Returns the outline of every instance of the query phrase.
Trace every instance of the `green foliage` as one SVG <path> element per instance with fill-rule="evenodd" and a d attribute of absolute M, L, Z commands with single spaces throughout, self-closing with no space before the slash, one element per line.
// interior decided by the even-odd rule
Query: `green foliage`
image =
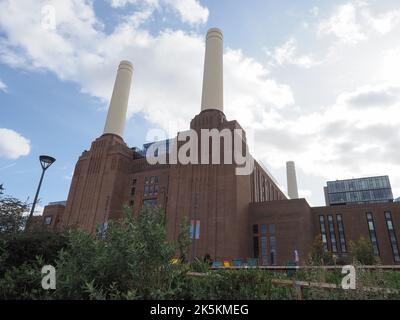
<path fill-rule="evenodd" d="M 187 254 L 187 248 L 190 243 L 185 221 L 181 225 L 181 233 L 176 244 L 167 241 L 166 225 L 164 212 L 157 207 L 144 207 L 140 215 L 135 217 L 129 207 L 126 211 L 126 218 L 109 222 L 107 232 L 101 237 L 96 237 L 83 231 L 71 230 L 64 235 L 26 234 L 0 239 L 0 264 L 9 266 L 0 275 L 0 299 L 201 299 L 234 299 L 259 299 L 263 300 L 278 299 L 297 299 L 297 294 L 293 287 L 273 284 L 272 279 L 287 279 L 286 273 L 276 273 L 257 268 L 234 270 L 210 270 L 210 262 L 206 259 L 197 259 L 191 263 L 170 263 L 176 255 Z M 400 294 L 389 291 L 363 290 L 367 288 L 381 288 L 400 289 L 400 275 L 396 272 L 363 270 L 357 267 L 357 290 L 351 290 L 311 288 L 303 290 L 303 298 L 308 299 L 398 299 Z M 329 271 L 322 267 L 305 271 L 297 271 L 291 280 L 298 280 L 329 283 L 340 285 L 343 276 L 339 270 Z M 52 264 L 56 269 L 56 290 L 43 290 L 41 286 L 41 268 L 46 264 Z M 322 241 L 317 239 L 309 259 L 323 265 L 330 263 L 330 257 L 323 249 Z"/>
<path fill-rule="evenodd" d="M 314 265 L 333 265 L 334 263 L 333 258 L 331 253 L 325 250 L 321 235 L 319 235 L 314 240 L 310 255 L 309 264 Z"/>
<path fill-rule="evenodd" d="M 7 244 L 7 243 L 4 239 L 0 238 L 0 275 L 2 274 L 1 270 L 5 267 L 2 266 L 4 266 L 8 257 Z"/>
<path fill-rule="evenodd" d="M 101 239 L 95 238 L 81 231 L 72 231 L 69 236 L 69 249 L 61 251 L 57 264 L 57 294 L 60 298 L 77 299 L 111 299 L 115 298 L 162 299 L 170 296 L 172 291 L 175 278 L 186 271 L 183 264 L 170 264 L 176 250 L 176 245 L 167 241 L 164 212 L 153 206 L 145 206 L 138 217 L 134 217 L 130 208 L 126 208 L 127 218 L 110 222 L 105 237 Z"/>
<path fill-rule="evenodd" d="M 376 256 L 375 256 L 373 248 L 371 242 L 366 239 L 362 237 L 356 242 L 350 241 L 349 246 L 349 253 L 352 260 L 360 263 L 363 265 L 374 265 L 378 263 L 379 262 Z"/>
<path fill-rule="evenodd" d="M 186 217 L 184 217 L 184 218 L 180 225 L 180 231 L 178 235 L 177 243 L 178 247 L 179 255 L 181 262 L 187 262 L 188 250 L 191 240 L 189 236 L 190 228 L 190 226 L 188 222 Z"/>
<path fill-rule="evenodd" d="M 188 275 L 181 280 L 181 286 L 176 299 L 213 300 L 252 300 L 259 299 L 263 300 L 268 299 L 289 299 L 291 295 L 290 290 L 281 287 L 279 288 L 272 285 L 271 281 L 273 274 L 260 269 L 244 269 L 242 270 L 225 270 L 213 271 L 203 275 L 197 276 Z"/>
<path fill-rule="evenodd" d="M 58 256 L 58 252 L 63 248 L 67 246 L 67 239 L 64 235 L 48 232 L 37 232 L 39 233 L 23 232 L 25 233 L 14 234 L 3 237 L 2 241 L 4 245 L 0 245 L 0 261 L 1 259 L 1 247 L 7 253 L 7 257 L 4 258 L 4 262 L 0 266 L 0 276 L 3 271 L 13 266 L 17 267 L 25 263 L 30 263 L 36 261 L 36 256 L 41 256 L 45 264 L 53 264 Z"/>
<path fill-rule="evenodd" d="M 25 224 L 27 218 L 22 215 L 29 210 L 29 206 L 27 203 L 21 201 L 15 198 L 6 196 L 6 197 L 0 196 L 0 236 L 20 233 L 23 231 Z"/>

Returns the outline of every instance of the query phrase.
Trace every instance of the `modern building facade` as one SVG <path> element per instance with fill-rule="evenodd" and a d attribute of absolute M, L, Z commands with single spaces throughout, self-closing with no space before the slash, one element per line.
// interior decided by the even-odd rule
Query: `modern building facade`
<path fill-rule="evenodd" d="M 327 205 L 351 204 L 356 203 L 366 203 L 389 202 L 393 202 L 393 196 L 389 178 L 388 176 L 378 176 L 376 177 L 369 177 L 353 179 L 330 181 L 327 182 L 327 186 L 325 190 L 325 200 Z"/>
<path fill-rule="evenodd" d="M 236 169 L 241 166 L 237 162 L 217 164 L 211 162 L 204 164 L 174 162 L 150 164 L 144 152 L 152 146 L 148 143 L 141 149 L 128 147 L 123 139 L 124 122 L 131 83 L 133 68 L 129 62 L 123 60 L 119 67 L 105 127 L 103 134 L 92 142 L 90 149 L 82 153 L 76 164 L 66 204 L 51 204 L 45 207 L 42 219 L 48 228 L 57 231 L 73 227 L 79 228 L 94 234 L 99 230 L 105 230 L 109 220 L 124 217 L 123 206 L 129 204 L 137 216 L 145 204 L 160 206 L 166 214 L 168 237 L 175 240 L 180 232 L 180 224 L 185 219 L 191 222 L 192 244 L 190 248 L 190 258 L 210 255 L 212 259 L 219 261 L 238 259 L 257 258 L 261 265 L 283 265 L 294 260 L 295 251 L 301 263 L 306 262 L 315 237 L 322 234 L 326 248 L 339 256 L 347 254 L 349 241 L 364 236 L 378 245 L 377 253 L 386 264 L 397 262 L 398 246 L 397 238 L 400 233 L 400 203 L 382 203 L 332 206 L 311 208 L 305 199 L 288 199 L 261 163 L 254 161 L 254 167 L 250 174 L 238 175 Z M 200 147 L 204 141 L 200 133 L 204 129 L 232 132 L 243 129 L 237 121 L 227 119 L 224 113 L 223 104 L 222 31 L 214 28 L 207 32 L 202 99 L 198 114 L 191 120 L 189 128 L 200 137 L 198 152 L 205 152 Z M 210 158 L 217 153 L 224 159 L 226 140 L 221 138 L 219 148 L 207 148 Z M 298 188 L 293 163 L 289 168 L 295 197 Z M 245 131 L 239 144 L 247 151 Z M 374 224 L 371 230 L 371 216 Z"/>

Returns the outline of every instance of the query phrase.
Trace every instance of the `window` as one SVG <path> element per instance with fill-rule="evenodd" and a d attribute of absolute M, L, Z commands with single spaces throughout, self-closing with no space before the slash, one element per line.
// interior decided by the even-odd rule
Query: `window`
<path fill-rule="evenodd" d="M 193 239 L 199 239 L 200 233 L 200 220 L 191 220 L 190 231 L 190 238 Z"/>
<path fill-rule="evenodd" d="M 270 238 L 270 253 L 271 265 L 276 265 L 276 239 L 275 235 L 271 235 Z"/>
<path fill-rule="evenodd" d="M 267 225 L 263 224 L 261 226 L 261 232 L 262 234 L 266 234 L 267 232 Z"/>
<path fill-rule="evenodd" d="M 337 227 L 338 229 L 339 239 L 341 250 L 343 253 L 347 252 L 347 248 L 344 231 L 344 227 L 343 223 L 342 216 L 341 214 L 337 214 L 336 217 Z"/>
<path fill-rule="evenodd" d="M 267 251 L 267 225 L 263 224 L 261 226 L 261 249 L 262 265 L 266 265 L 268 264 Z"/>
<path fill-rule="evenodd" d="M 396 234 L 393 225 L 392 216 L 390 211 L 386 211 L 385 214 L 385 218 L 389 234 L 389 238 L 391 243 L 392 251 L 395 263 L 396 262 L 400 262 L 400 257 Z"/>
<path fill-rule="evenodd" d="M 45 225 L 50 225 L 52 222 L 52 216 L 46 216 L 44 221 Z"/>
<path fill-rule="evenodd" d="M 256 236 L 254 236 L 253 239 L 253 254 L 254 258 L 259 258 L 259 238 Z"/>
<path fill-rule="evenodd" d="M 97 227 L 97 236 L 103 239 L 105 238 L 107 232 L 108 224 L 106 221 L 105 223 L 99 224 Z"/>
<path fill-rule="evenodd" d="M 253 227 L 253 234 L 258 234 L 258 224 L 254 224 Z"/>
<path fill-rule="evenodd" d="M 132 184 L 134 187 L 136 184 L 137 180 L 138 179 L 134 178 Z"/>
<path fill-rule="evenodd" d="M 324 247 L 325 251 L 328 251 L 327 235 L 326 234 L 325 220 L 323 215 L 320 215 L 319 217 L 320 225 L 320 229 L 322 240 Z"/>
<path fill-rule="evenodd" d="M 275 232 L 275 225 L 273 224 L 272 223 L 269 227 L 269 232 L 272 234 L 276 233 Z"/>
<path fill-rule="evenodd" d="M 156 195 L 158 194 L 159 188 L 158 181 L 159 183 L 159 177 L 155 176 L 150 176 L 152 177 L 145 177 L 145 181 L 144 194 L 145 198 L 147 196 L 151 196 Z"/>
<path fill-rule="evenodd" d="M 333 217 L 332 215 L 328 215 L 328 221 L 330 237 L 331 242 L 332 252 L 335 253 L 337 252 L 337 245 L 335 232 L 334 227 Z"/>
<path fill-rule="evenodd" d="M 149 205 L 154 206 L 158 204 L 158 203 L 157 199 L 145 199 L 147 200 L 143 200 L 143 204 L 145 205 Z"/>
<path fill-rule="evenodd" d="M 372 213 L 368 212 L 366 214 L 370 238 L 373 248 L 375 255 L 379 255 L 379 248 L 377 239 L 376 234 L 373 217 Z"/>
<path fill-rule="evenodd" d="M 131 196 L 135 195 L 135 192 L 136 188 L 134 187 L 132 187 L 131 192 Z"/>

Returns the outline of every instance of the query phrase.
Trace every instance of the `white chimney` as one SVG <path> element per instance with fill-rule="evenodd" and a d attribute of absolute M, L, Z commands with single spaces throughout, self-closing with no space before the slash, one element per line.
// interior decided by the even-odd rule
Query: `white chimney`
<path fill-rule="evenodd" d="M 104 134 L 109 133 L 119 135 L 122 139 L 124 131 L 126 116 L 131 85 L 132 76 L 133 72 L 133 66 L 131 62 L 127 61 L 121 61 L 119 65 L 112 95 L 109 108 L 106 122 L 104 130 Z"/>
<path fill-rule="evenodd" d="M 287 185 L 288 195 L 290 199 L 297 199 L 299 198 L 298 193 L 297 181 L 296 176 L 295 164 L 293 161 L 289 161 L 286 163 L 287 175 Z"/>
<path fill-rule="evenodd" d="M 201 110 L 214 109 L 219 110 L 223 113 L 223 36 L 221 30 L 216 28 L 212 28 L 208 30 L 206 38 L 206 44 L 204 68 L 203 81 L 202 97 Z"/>

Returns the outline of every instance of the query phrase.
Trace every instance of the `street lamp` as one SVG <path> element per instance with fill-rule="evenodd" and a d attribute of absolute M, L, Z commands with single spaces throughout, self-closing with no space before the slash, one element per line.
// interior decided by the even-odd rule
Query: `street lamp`
<path fill-rule="evenodd" d="M 39 158 L 42 169 L 42 172 L 38 187 L 36 193 L 32 206 L 26 225 L 27 228 L 29 222 L 30 222 L 34 212 L 39 193 L 43 179 L 45 171 L 56 161 L 56 159 L 50 156 L 42 155 Z"/>

